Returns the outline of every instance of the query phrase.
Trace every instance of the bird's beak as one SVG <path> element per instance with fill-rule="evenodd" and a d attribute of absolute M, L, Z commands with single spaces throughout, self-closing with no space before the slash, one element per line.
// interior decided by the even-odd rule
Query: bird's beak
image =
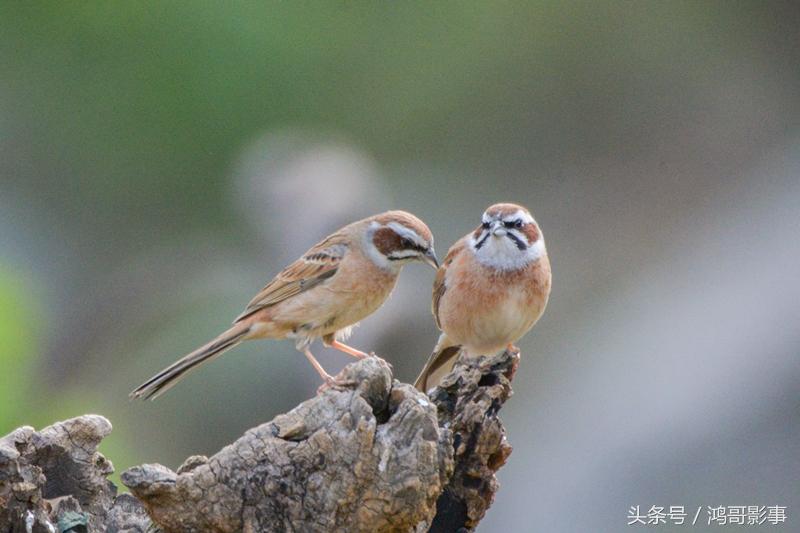
<path fill-rule="evenodd" d="M 439 264 L 437 259 L 435 253 L 434 249 L 432 247 L 427 250 L 423 256 L 421 256 L 421 260 L 435 269 L 439 269 Z"/>
<path fill-rule="evenodd" d="M 507 231 L 504 227 L 501 222 L 495 222 L 497 223 L 493 224 L 492 230 L 492 234 L 495 236 L 501 237 L 506 235 Z"/>

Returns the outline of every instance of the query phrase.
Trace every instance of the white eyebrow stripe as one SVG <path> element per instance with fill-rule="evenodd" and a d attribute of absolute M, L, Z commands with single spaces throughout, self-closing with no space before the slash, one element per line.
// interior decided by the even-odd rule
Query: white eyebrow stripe
<path fill-rule="evenodd" d="M 427 247 L 427 243 L 413 230 L 403 225 L 396 222 L 390 222 L 387 226 L 396 232 L 400 236 L 408 238 L 418 245 L 418 246 Z"/>
<path fill-rule="evenodd" d="M 404 258 L 417 257 L 419 254 L 419 252 L 412 250 L 403 250 L 399 251 L 395 251 L 390 253 L 388 257 L 399 259 Z"/>
<path fill-rule="evenodd" d="M 519 210 L 512 214 L 502 219 L 509 222 L 521 219 L 525 223 L 530 223 L 534 221 L 532 216 L 523 210 Z"/>

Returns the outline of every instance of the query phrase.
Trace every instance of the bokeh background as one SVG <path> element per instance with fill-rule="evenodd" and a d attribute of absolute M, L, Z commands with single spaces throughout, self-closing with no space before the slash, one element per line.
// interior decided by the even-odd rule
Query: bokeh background
<path fill-rule="evenodd" d="M 175 467 L 189 454 L 211 454 L 243 432 L 315 394 L 319 378 L 290 342 L 248 343 L 191 376 L 155 403 L 129 403 L 126 393 L 150 375 L 222 330 L 269 277 L 324 235 L 351 220 L 389 208 L 408 208 L 435 231 L 439 253 L 476 225 L 485 206 L 506 199 L 530 206 L 545 232 L 554 270 L 554 289 L 547 313 L 525 340 L 513 399 L 502 412 L 515 451 L 500 475 L 502 487 L 480 531 L 625 532 L 629 506 L 788 505 L 786 532 L 800 529 L 800 7 L 794 2 L 671 2 L 89 3 L 1 4 L 0 9 L 0 435 L 23 423 L 38 426 L 91 411 L 110 417 L 116 429 L 101 447 L 120 471 L 143 461 Z M 388 357 L 401 380 L 413 379 L 438 336 L 428 311 L 433 272 L 422 266 L 407 267 L 392 300 L 358 329 L 351 343 Z M 346 356 L 316 347 L 323 365 L 336 372 L 348 362 Z M 698 524 L 696 531 L 725 530 Z"/>

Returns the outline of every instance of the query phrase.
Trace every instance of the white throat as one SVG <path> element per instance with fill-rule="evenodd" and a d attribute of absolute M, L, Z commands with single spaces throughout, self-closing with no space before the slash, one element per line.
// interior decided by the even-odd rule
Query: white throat
<path fill-rule="evenodd" d="M 545 242 L 541 237 L 533 244 L 529 246 L 524 250 L 520 250 L 510 239 L 504 236 L 493 236 L 488 237 L 480 248 L 476 247 L 477 242 L 474 236 L 470 236 L 470 248 L 479 262 L 484 265 L 492 268 L 505 271 L 518 270 L 539 259 L 546 254 Z"/>

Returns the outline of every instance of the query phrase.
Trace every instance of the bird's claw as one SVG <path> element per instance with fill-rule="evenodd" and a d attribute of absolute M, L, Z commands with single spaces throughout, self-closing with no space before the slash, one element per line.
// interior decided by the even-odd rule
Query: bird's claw
<path fill-rule="evenodd" d="M 351 380 L 347 380 L 339 378 L 329 377 L 329 379 L 326 379 L 324 383 L 318 387 L 317 392 L 319 394 L 325 391 L 330 389 L 340 391 L 350 388 L 358 384 L 356 382 Z"/>

